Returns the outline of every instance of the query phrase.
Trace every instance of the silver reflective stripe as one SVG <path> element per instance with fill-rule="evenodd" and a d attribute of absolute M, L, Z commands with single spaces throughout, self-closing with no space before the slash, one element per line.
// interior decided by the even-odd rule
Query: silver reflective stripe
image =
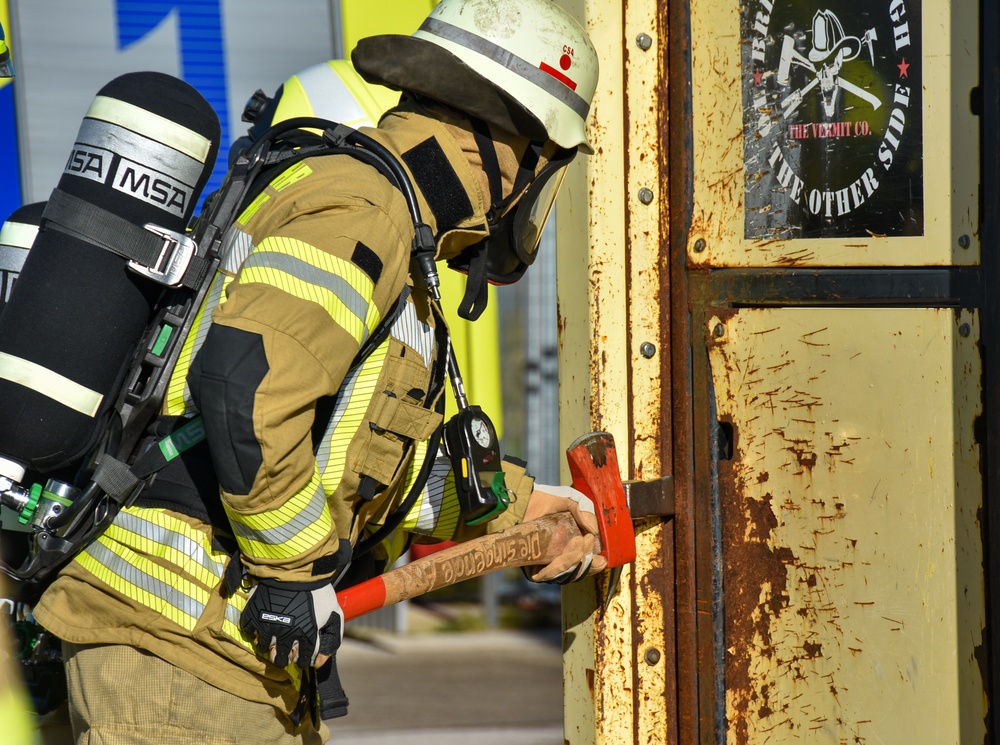
<path fill-rule="evenodd" d="M 288 254 L 258 248 L 244 261 L 243 268 L 254 267 L 273 268 L 295 277 L 306 283 L 331 292 L 364 324 L 367 317 L 369 304 L 368 300 L 342 277 L 319 268 L 303 260 Z M 365 326 L 363 341 L 370 334 L 370 330 Z"/>
<path fill-rule="evenodd" d="M 234 224 L 225 232 L 220 254 L 222 258 L 222 269 L 235 274 L 254 248 L 250 235 Z"/>
<path fill-rule="evenodd" d="M 9 246 L 24 249 L 30 249 L 38 232 L 39 226 L 7 220 L 0 229 L 0 246 Z"/>
<path fill-rule="evenodd" d="M 220 273 L 216 273 L 200 312 L 200 318 L 192 331 L 194 335 L 190 353 L 186 357 L 189 365 L 203 345 L 212 324 L 211 319 L 214 310 L 221 302 L 226 284 L 226 276 Z M 185 374 L 183 400 L 185 411 L 192 412 L 198 412 Z"/>
<path fill-rule="evenodd" d="M 197 563 L 217 577 L 221 578 L 224 570 L 224 565 L 210 557 L 203 546 L 187 536 L 143 519 L 133 513 L 125 512 L 120 512 L 113 522 L 116 526 L 149 540 L 160 546 L 176 549 L 181 554 Z"/>
<path fill-rule="evenodd" d="M 0 379 L 4 379 L 33 390 L 71 409 L 90 417 L 94 417 L 99 409 L 104 395 L 89 389 L 59 374 L 33 362 L 0 351 Z"/>
<path fill-rule="evenodd" d="M 225 615 L 226 619 L 238 627 L 241 620 L 241 610 L 235 606 L 231 600 L 226 604 Z"/>
<path fill-rule="evenodd" d="M 190 189 L 196 184 L 204 169 L 204 163 L 155 139 L 114 123 L 88 118 L 82 122 L 75 146 L 64 172 L 74 175 L 88 176 L 93 175 L 96 180 L 105 181 L 111 165 L 110 156 L 117 153 L 130 161 L 169 177 L 171 181 L 182 183 Z M 123 168 L 119 166 L 117 173 L 123 173 Z"/>
<path fill-rule="evenodd" d="M 412 524 L 413 532 L 428 535 L 432 535 L 440 520 L 442 509 L 445 505 L 445 488 L 447 477 L 451 470 L 451 462 L 446 458 L 437 458 L 433 464 L 431 474 L 427 481 L 420 499 L 415 507 L 418 515 L 413 515 L 413 509 L 407 516 L 405 522 L 408 526 Z M 456 505 L 447 505 L 453 507 Z"/>
<path fill-rule="evenodd" d="M 280 546 L 294 539 L 307 528 L 311 526 L 318 521 L 326 505 L 326 496 L 321 486 L 317 487 L 304 508 L 291 520 L 283 525 L 279 525 L 268 529 L 255 529 L 239 522 L 239 518 L 230 513 L 230 522 L 236 537 L 273 546 Z"/>
<path fill-rule="evenodd" d="M 28 253 L 27 248 L 16 247 L 0 243 L 0 271 L 11 272 L 20 272 L 22 268 Z"/>
<path fill-rule="evenodd" d="M 317 464 L 321 474 L 325 474 L 330 463 L 332 434 L 339 425 L 348 408 L 351 401 L 356 383 L 365 365 L 357 365 L 345 379 L 337 393 L 332 414 L 316 453 Z M 370 399 L 364 399 L 364 407 L 368 406 Z M 384 344 L 388 343 L 387 339 Z"/>
<path fill-rule="evenodd" d="M 412 302 L 407 301 L 405 308 L 391 328 L 391 336 L 414 349 L 423 359 L 426 365 L 431 366 L 436 346 L 433 329 L 417 317 L 416 309 Z"/>
<path fill-rule="evenodd" d="M 87 118 L 98 119 L 119 125 L 135 132 L 141 132 L 170 147 L 204 163 L 211 148 L 211 141 L 200 134 L 178 123 L 130 103 L 106 96 L 96 96 L 86 115 Z"/>
<path fill-rule="evenodd" d="M 98 563 L 130 585 L 148 593 L 197 621 L 201 617 L 204 607 L 202 603 L 184 594 L 167 583 L 148 574 L 130 564 L 98 541 L 94 541 L 85 551 Z"/>
<path fill-rule="evenodd" d="M 544 90 L 583 118 L 588 115 L 589 105 L 582 97 L 538 67 L 484 38 L 440 20 L 428 17 L 419 30 L 464 47 L 491 60 Z"/>

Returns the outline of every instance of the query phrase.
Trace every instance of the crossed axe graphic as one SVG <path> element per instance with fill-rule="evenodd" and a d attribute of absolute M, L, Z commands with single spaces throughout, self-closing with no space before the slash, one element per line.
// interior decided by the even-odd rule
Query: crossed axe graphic
<path fill-rule="evenodd" d="M 785 34 L 777 74 L 777 82 L 782 85 L 787 85 L 790 80 L 790 69 L 793 64 L 809 70 L 815 77 L 803 87 L 791 93 L 781 101 L 782 114 L 786 119 L 800 106 L 805 96 L 819 84 L 823 93 L 826 113 L 832 115 L 833 102 L 838 86 L 870 103 L 875 110 L 881 106 L 881 101 L 870 92 L 840 77 L 839 73 L 844 61 L 844 50 L 837 51 L 833 62 L 823 65 L 818 69 L 812 61 L 794 49 L 794 37 Z M 861 39 L 862 45 L 867 45 L 872 62 L 874 64 L 872 41 L 877 40 L 875 28 L 868 30 Z"/>

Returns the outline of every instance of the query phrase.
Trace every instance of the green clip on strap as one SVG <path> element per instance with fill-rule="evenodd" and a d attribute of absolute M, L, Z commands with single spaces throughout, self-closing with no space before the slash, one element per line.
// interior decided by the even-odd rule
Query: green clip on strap
<path fill-rule="evenodd" d="M 124 503 L 128 496 L 133 494 L 138 484 L 184 452 L 205 439 L 203 419 L 197 415 L 181 427 L 142 453 L 131 467 L 119 460 L 107 454 L 100 457 L 93 479 L 103 491 L 120 503 Z"/>

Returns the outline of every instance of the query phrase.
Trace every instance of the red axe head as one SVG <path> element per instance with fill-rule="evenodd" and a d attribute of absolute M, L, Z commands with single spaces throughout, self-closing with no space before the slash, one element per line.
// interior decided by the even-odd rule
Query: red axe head
<path fill-rule="evenodd" d="M 606 432 L 592 432 L 577 439 L 566 449 L 573 487 L 584 494 L 593 502 L 598 523 L 603 556 L 607 559 L 609 567 L 617 567 L 634 561 L 636 556 L 635 535 L 629 511 L 624 487 L 619 471 L 614 440 L 611 434 Z"/>

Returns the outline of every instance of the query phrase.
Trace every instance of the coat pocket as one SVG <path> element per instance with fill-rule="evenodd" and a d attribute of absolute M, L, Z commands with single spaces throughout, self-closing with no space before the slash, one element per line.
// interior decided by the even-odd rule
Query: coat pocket
<path fill-rule="evenodd" d="M 362 444 L 357 450 L 352 461 L 352 467 L 361 478 L 363 484 L 368 480 L 379 486 L 390 485 L 411 443 L 429 438 L 442 421 L 442 415 L 424 407 L 430 380 L 430 371 L 418 355 L 395 339 L 391 339 L 389 351 L 377 389 L 366 414 L 367 430 L 362 436 Z"/>

